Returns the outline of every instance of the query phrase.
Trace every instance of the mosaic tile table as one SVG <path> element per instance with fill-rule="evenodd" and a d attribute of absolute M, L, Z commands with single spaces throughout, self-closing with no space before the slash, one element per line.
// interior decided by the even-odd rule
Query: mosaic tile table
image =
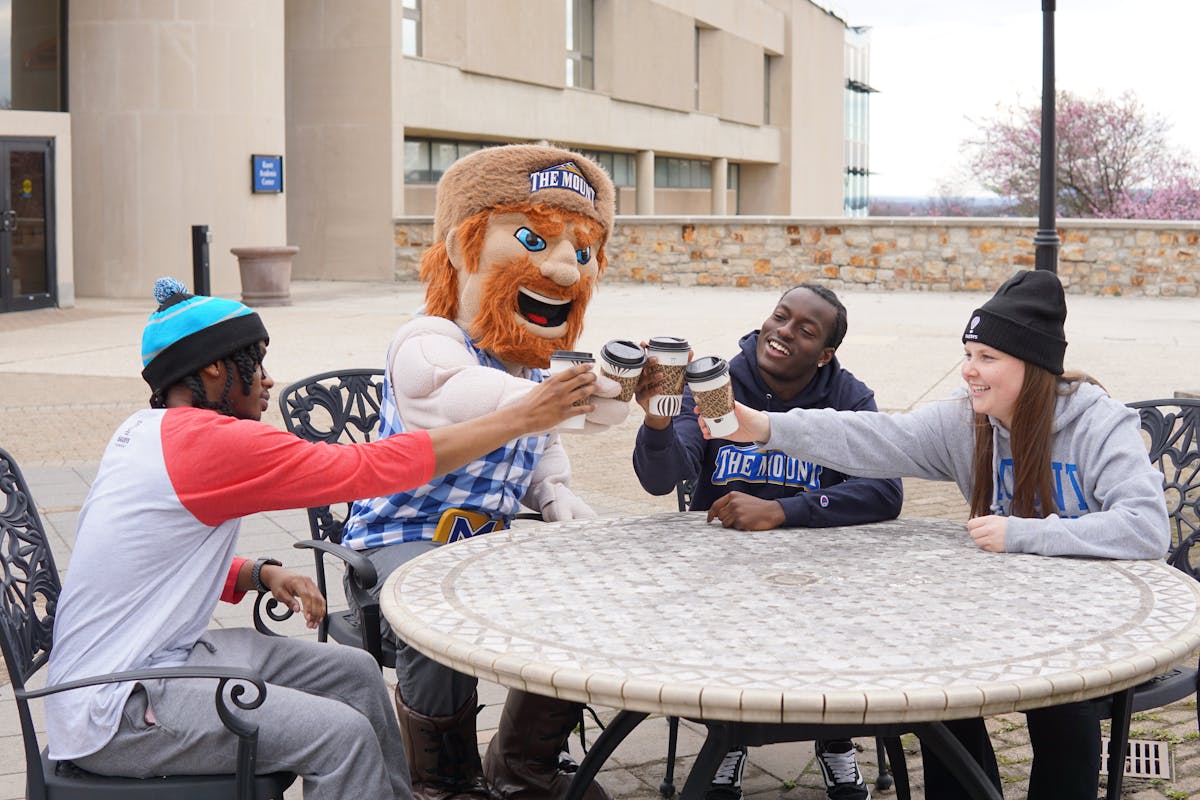
<path fill-rule="evenodd" d="M 848 726 L 921 723 L 1015 711 L 1111 694 L 1169 669 L 1200 645 L 1200 584 L 1161 562 L 1104 561 L 986 553 L 975 547 L 960 522 L 906 519 L 849 528 L 739 532 L 708 524 L 700 512 L 656 514 L 531 526 L 454 543 L 413 560 L 392 574 L 383 591 L 382 610 L 402 638 L 440 663 L 507 686 L 640 713 L 629 729 L 648 713 L 747 723 L 786 723 Z"/>

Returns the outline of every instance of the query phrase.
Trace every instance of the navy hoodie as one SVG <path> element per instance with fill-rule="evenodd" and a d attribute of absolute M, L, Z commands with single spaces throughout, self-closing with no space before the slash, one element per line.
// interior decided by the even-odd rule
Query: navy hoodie
<path fill-rule="evenodd" d="M 669 494 L 680 480 L 696 480 L 691 510 L 708 510 L 716 499 L 732 491 L 780 501 L 784 510 L 786 527 L 825 527 L 860 524 L 898 517 L 903 500 L 900 479 L 871 479 L 855 477 L 752 444 L 741 444 L 720 439 L 704 440 L 694 413 L 694 399 L 685 389 L 682 411 L 667 429 L 660 431 L 643 426 L 638 431 L 633 457 L 634 468 L 644 489 L 655 496 Z M 740 339 L 741 352 L 729 361 L 734 399 L 757 410 L 783 412 L 797 408 L 824 408 L 877 411 L 872 390 L 841 367 L 836 357 L 817 372 L 809 385 L 789 402 L 775 398 L 758 371 L 756 350 L 759 332 L 755 331 Z"/>

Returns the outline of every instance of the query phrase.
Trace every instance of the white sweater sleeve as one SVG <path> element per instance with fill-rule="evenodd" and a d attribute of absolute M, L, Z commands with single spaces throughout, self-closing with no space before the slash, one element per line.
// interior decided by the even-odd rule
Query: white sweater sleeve
<path fill-rule="evenodd" d="M 1099 403 L 1075 424 L 1067 441 L 1055 441 L 1063 459 L 1078 464 L 1087 509 L 1079 517 L 1067 518 L 1056 514 L 1045 518 L 1007 517 L 1005 550 L 1049 555 L 1136 559 L 1161 559 L 1170 545 L 1170 530 L 1165 508 L 1162 477 L 1148 459 L 1135 412 L 1113 401 Z M 836 411 L 828 409 L 799 410 L 770 414 L 770 438 L 766 446 L 862 477 L 913 477 L 956 481 L 964 497 L 969 497 L 972 483 L 973 438 L 969 400 L 956 396 L 904 414 Z"/>
<path fill-rule="evenodd" d="M 461 330 L 451 322 L 439 317 L 419 317 L 402 327 L 392 342 L 389 375 L 397 408 L 408 429 L 429 429 L 476 418 L 516 401 L 532 389 L 535 384 L 528 379 L 480 364 L 464 343 Z"/>
<path fill-rule="evenodd" d="M 965 457 L 968 470 L 971 449 L 969 409 L 959 397 L 927 404 L 909 413 L 892 413 L 822 409 L 794 409 L 785 413 L 769 413 L 770 437 L 767 446 L 848 474 L 871 478 L 917 477 L 935 480 L 959 480 Z"/>
<path fill-rule="evenodd" d="M 1091 503 L 1099 506 L 1076 518 L 1066 518 L 1054 515 L 1044 518 L 1009 518 L 1005 538 L 1006 551 L 1038 554 L 1130 559 L 1160 559 L 1170 547 L 1170 528 L 1165 505 L 1162 474 L 1150 463 L 1141 435 L 1136 411 L 1114 403 L 1097 407 L 1077 429 L 1079 433 L 1073 447 L 1083 480 L 1082 491 Z"/>

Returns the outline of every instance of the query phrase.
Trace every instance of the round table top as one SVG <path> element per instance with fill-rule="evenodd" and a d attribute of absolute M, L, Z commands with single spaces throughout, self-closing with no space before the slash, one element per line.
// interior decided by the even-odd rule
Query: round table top
<path fill-rule="evenodd" d="M 960 522 L 908 518 L 855 527 L 744 532 L 723 529 L 696 511 L 536 525 L 479 536 L 431 551 L 396 569 L 382 590 L 381 609 L 401 637 L 424 654 L 457 670 L 528 691 L 630 710 L 733 721 L 843 724 L 924 721 L 987 715 L 1107 695 L 1165 671 L 1200 646 L 1200 584 L 1161 561 L 1113 561 L 981 552 Z"/>

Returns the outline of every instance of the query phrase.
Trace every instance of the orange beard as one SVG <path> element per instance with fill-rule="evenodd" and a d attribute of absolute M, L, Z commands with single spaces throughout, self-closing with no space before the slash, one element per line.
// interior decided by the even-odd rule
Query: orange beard
<path fill-rule="evenodd" d="M 572 349 L 582 329 L 584 310 L 594 290 L 597 278 L 581 276 L 580 282 L 566 289 L 543 276 L 530 260 L 518 259 L 511 263 L 494 268 L 485 283 L 483 307 L 471 322 L 469 333 L 480 336 L 477 343 L 507 363 L 530 367 L 548 367 L 550 354 L 557 349 Z M 457 234 L 460 239 L 465 272 L 476 274 L 491 215 L 512 211 L 524 214 L 552 231 L 570 219 L 589 233 L 581 243 L 596 247 L 597 275 L 603 275 L 607 262 L 603 232 L 599 224 L 585 217 L 555 208 L 525 203 L 500 206 L 477 213 L 458 224 Z M 450 260 L 445 240 L 429 246 L 421 260 L 421 278 L 426 284 L 425 313 L 455 321 L 459 318 L 459 274 Z M 520 308 L 517 288 L 521 285 L 550 297 L 572 300 L 565 335 L 551 339 L 538 337 L 519 320 Z"/>
<path fill-rule="evenodd" d="M 563 287 L 543 276 L 531 259 L 523 258 L 495 267 L 485 281 L 483 294 L 484 302 L 469 331 L 478 346 L 491 352 L 504 362 L 529 367 L 548 367 L 550 355 L 556 350 L 572 350 L 582 330 L 584 313 L 595 288 L 595 278 L 584 276 L 573 286 Z M 571 301 L 564 335 L 553 338 L 542 338 L 529 330 L 530 323 L 521 318 L 518 294 L 519 285 L 546 296 Z"/>

